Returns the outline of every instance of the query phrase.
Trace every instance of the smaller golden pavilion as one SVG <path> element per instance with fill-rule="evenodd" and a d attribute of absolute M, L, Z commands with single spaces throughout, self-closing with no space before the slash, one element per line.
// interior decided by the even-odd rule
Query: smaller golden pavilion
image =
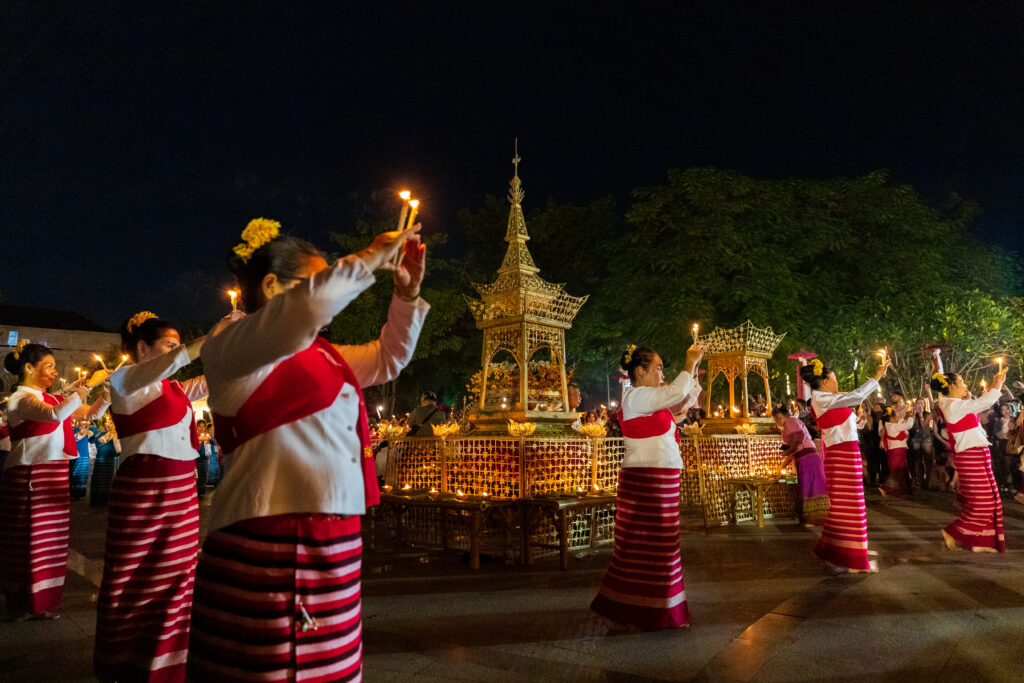
<path fill-rule="evenodd" d="M 471 418 L 478 430 L 505 430 L 508 419 L 535 422 L 542 430 L 561 429 L 576 419 L 577 413 L 569 411 L 567 380 L 565 362 L 565 333 L 588 297 L 573 297 L 564 291 L 564 284 L 550 283 L 542 279 L 525 242 L 530 239 L 521 205 L 525 195 L 518 173 L 519 156 L 516 149 L 513 176 L 508 197 L 511 204 L 505 238 L 508 246 L 495 283 L 474 285 L 481 299 L 465 297 L 478 326 L 483 332 L 481 387 L 477 411 Z M 498 355 L 509 357 L 511 362 L 495 364 Z"/>
<path fill-rule="evenodd" d="M 767 428 L 772 422 L 771 416 L 750 415 L 748 376 L 752 372 L 760 377 L 763 382 L 766 401 L 771 404 L 771 396 L 768 378 L 767 362 L 786 334 L 776 334 L 771 328 L 756 328 L 750 320 L 732 329 L 717 328 L 713 331 L 700 337 L 700 341 L 708 345 L 708 349 L 704 357 L 708 364 L 705 393 L 706 432 L 733 432 L 739 424 L 753 424 L 757 428 L 763 425 Z M 729 404 L 725 415 L 715 418 L 711 404 L 712 389 L 719 374 L 723 374 L 728 385 Z M 742 395 L 738 403 L 736 399 L 736 378 L 740 378 Z"/>

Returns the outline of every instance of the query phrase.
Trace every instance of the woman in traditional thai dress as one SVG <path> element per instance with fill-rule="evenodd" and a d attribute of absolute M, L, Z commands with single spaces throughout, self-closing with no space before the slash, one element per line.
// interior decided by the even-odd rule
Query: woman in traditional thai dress
<path fill-rule="evenodd" d="M 887 356 L 876 372 L 876 376 L 850 392 L 839 392 L 835 374 L 817 359 L 800 368 L 801 379 L 809 384 L 812 390 L 810 406 L 821 432 L 825 455 L 825 468 L 830 509 L 820 538 L 814 549 L 815 554 L 834 569 L 852 572 L 877 572 L 877 563 L 868 559 L 867 519 L 864 500 L 863 465 L 857 437 L 856 418 L 853 409 L 879 388 L 878 380 L 882 378 L 890 365 Z"/>
<path fill-rule="evenodd" d="M 297 238 L 279 234 L 279 223 L 258 218 L 247 227 L 229 259 L 247 316 L 207 340 L 201 355 L 210 388 L 209 402 L 226 470 L 212 503 L 209 527 L 197 570 L 188 670 L 192 680 L 358 680 L 362 673 L 360 582 L 360 516 L 380 499 L 361 388 L 393 380 L 410 360 L 429 306 L 419 297 L 425 254 L 415 230 L 381 234 L 370 247 L 329 264 L 315 247 Z M 393 270 L 394 291 L 387 319 L 378 341 L 354 346 L 335 346 L 316 334 L 375 281 L 376 270 Z M 398 267 L 391 260 L 401 248 L 404 260 Z"/>
<path fill-rule="evenodd" d="M 704 348 L 696 345 L 687 350 L 685 369 L 669 384 L 664 383 L 662 359 L 653 349 L 633 345 L 622 355 L 621 366 L 629 375 L 630 385 L 623 389 L 619 418 L 625 449 L 618 480 L 613 556 L 590 608 L 617 629 L 630 627 L 643 630 L 685 627 L 689 625 L 679 542 L 679 481 L 682 464 L 676 426 L 701 393 L 696 373 Z"/>
<path fill-rule="evenodd" d="M 797 467 L 799 520 L 806 527 L 823 524 L 829 509 L 828 492 L 823 462 L 803 421 L 790 415 L 786 406 L 779 406 L 773 409 L 772 416 L 781 433 L 785 449 L 784 457 L 781 467 L 786 468 L 791 461 Z"/>
<path fill-rule="evenodd" d="M 907 447 L 910 429 L 914 426 L 914 415 L 908 415 L 908 405 L 901 400 L 887 410 L 880 428 L 881 444 L 886 453 L 889 473 L 885 482 L 878 489 L 883 496 L 911 497 L 907 459 Z"/>
<path fill-rule="evenodd" d="M 8 401 L 8 417 L 13 443 L 0 482 L 0 584 L 7 600 L 8 612 L 15 618 L 52 618 L 62 596 L 68 552 L 69 528 L 69 460 L 77 455 L 73 429 L 74 419 L 96 419 L 108 408 L 109 399 L 105 392 L 90 406 L 85 404 L 89 394 L 88 385 L 98 385 L 106 376 L 100 371 L 84 385 L 77 381 L 68 387 L 73 391 L 68 397 L 51 395 L 47 391 L 58 376 L 53 352 L 44 345 L 29 343 L 6 355 L 4 367 L 18 378 L 19 385 Z"/>
<path fill-rule="evenodd" d="M 946 423 L 949 446 L 957 475 L 962 506 L 959 516 L 941 532 L 944 540 L 949 549 L 968 548 L 976 552 L 1005 552 L 1002 503 L 993 473 L 987 436 L 979 421 L 978 414 L 994 405 L 998 400 L 1008 367 L 1004 366 L 993 378 L 990 389 L 978 398 L 972 398 L 962 377 L 956 373 L 936 373 L 932 376 L 931 387 L 940 394 L 935 406 Z"/>
<path fill-rule="evenodd" d="M 94 661 L 97 676 L 102 680 L 135 681 L 184 681 L 191 603 L 199 535 L 199 519 L 195 480 L 196 437 L 191 402 L 207 395 L 206 381 L 202 376 L 179 383 L 168 378 L 197 358 L 204 338 L 182 346 L 177 327 L 145 310 L 126 321 L 121 329 L 122 349 L 134 362 L 114 372 L 110 378 L 113 420 L 123 459 L 109 490 L 109 511 L 103 577 L 98 598 Z"/>

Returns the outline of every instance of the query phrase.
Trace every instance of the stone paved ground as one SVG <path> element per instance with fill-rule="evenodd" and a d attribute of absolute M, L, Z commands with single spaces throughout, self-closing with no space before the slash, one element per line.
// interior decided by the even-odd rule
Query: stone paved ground
<path fill-rule="evenodd" d="M 493 560 L 474 573 L 457 554 L 392 547 L 367 554 L 364 586 L 365 678 L 369 681 L 655 681 L 1024 681 L 1024 506 L 1005 502 L 1009 551 L 1002 557 L 944 550 L 937 530 L 954 515 L 951 495 L 919 493 L 915 501 L 868 500 L 870 545 L 880 553 L 880 574 L 835 577 L 824 573 L 810 553 L 815 535 L 790 521 L 770 521 L 763 530 L 751 524 L 705 532 L 697 516 L 685 512 L 682 548 L 692 627 L 684 631 L 612 636 L 587 609 L 608 558 L 608 550 L 573 559 L 570 571 L 560 571 L 553 560 L 528 568 Z M 90 663 L 105 512 L 78 502 L 72 508 L 72 553 L 62 619 L 52 622 L 0 623 L 0 681 L 92 680 Z"/>

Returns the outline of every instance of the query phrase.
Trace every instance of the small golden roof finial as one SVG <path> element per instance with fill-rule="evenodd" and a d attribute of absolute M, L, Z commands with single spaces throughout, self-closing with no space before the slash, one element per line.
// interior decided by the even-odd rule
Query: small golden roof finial
<path fill-rule="evenodd" d="M 515 138 L 515 155 L 512 161 L 514 165 L 514 176 L 518 178 L 518 165 L 521 160 L 518 154 L 518 138 Z"/>

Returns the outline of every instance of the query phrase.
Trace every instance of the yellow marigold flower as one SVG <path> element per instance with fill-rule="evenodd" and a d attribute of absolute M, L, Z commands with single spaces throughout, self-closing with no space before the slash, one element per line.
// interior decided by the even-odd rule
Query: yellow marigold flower
<path fill-rule="evenodd" d="M 278 236 L 281 225 L 278 221 L 262 218 L 251 220 L 241 235 L 243 242 L 235 246 L 233 251 L 246 263 L 255 251 Z"/>
<path fill-rule="evenodd" d="M 823 371 L 823 362 L 817 359 L 812 359 L 811 364 L 813 368 L 813 374 L 816 376 L 821 376 Z"/>
<path fill-rule="evenodd" d="M 159 317 L 156 314 L 149 311 L 142 311 L 133 316 L 128 322 L 126 326 L 129 333 L 146 321 L 146 320 Z"/>
<path fill-rule="evenodd" d="M 251 257 L 255 249 L 244 243 L 240 243 L 233 248 L 234 253 L 240 257 L 243 262 L 247 262 Z"/>
<path fill-rule="evenodd" d="M 941 386 L 944 388 L 948 387 L 948 381 L 946 375 L 942 373 L 937 372 L 932 375 L 932 379 L 937 380 Z"/>
<path fill-rule="evenodd" d="M 637 345 L 632 343 L 628 348 L 624 356 L 624 359 L 627 364 L 631 362 L 633 352 L 637 349 Z"/>

